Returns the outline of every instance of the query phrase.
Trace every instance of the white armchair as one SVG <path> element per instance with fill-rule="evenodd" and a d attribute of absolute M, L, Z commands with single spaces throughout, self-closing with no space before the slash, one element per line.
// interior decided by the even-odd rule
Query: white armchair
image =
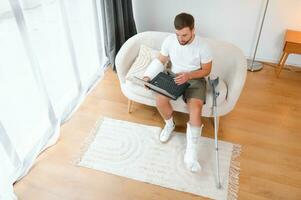
<path fill-rule="evenodd" d="M 213 74 L 220 77 L 220 83 L 217 89 L 220 93 L 220 94 L 217 100 L 217 115 L 222 116 L 230 112 L 234 107 L 239 97 L 245 82 L 247 71 L 247 67 L 246 60 L 241 50 L 237 47 L 229 43 L 206 38 L 201 39 L 210 46 L 213 56 L 213 65 L 211 74 Z M 117 72 L 123 94 L 129 99 L 129 113 L 130 111 L 130 106 L 132 101 L 151 106 L 156 106 L 155 95 L 153 92 L 145 90 L 143 87 L 132 83 L 126 79 L 127 73 L 138 54 L 141 45 L 143 44 L 155 49 L 160 50 L 162 42 L 169 33 L 161 32 L 144 32 L 136 35 L 126 41 L 117 54 L 115 62 Z M 212 100 L 212 94 L 211 89 L 208 84 L 207 89 L 206 103 L 203 107 L 202 116 L 207 117 L 213 117 Z M 175 101 L 171 101 L 173 109 L 180 112 L 188 113 L 187 107 L 182 98 L 179 98 Z"/>
<path fill-rule="evenodd" d="M 216 159 L 216 181 L 217 188 L 221 188 L 219 169 L 218 142 L 218 135 L 219 117 L 228 113 L 233 109 L 239 97 L 245 82 L 247 71 L 247 65 L 246 60 L 241 50 L 237 47 L 231 44 L 224 42 L 206 38 L 202 38 L 203 42 L 207 43 L 211 48 L 213 56 L 213 64 L 211 73 L 219 77 L 219 83 L 216 90 L 219 94 L 216 102 L 216 106 L 213 106 L 213 94 L 212 89 L 207 83 L 207 88 L 206 103 L 203 107 L 202 116 L 207 117 L 214 117 L 214 131 Z M 129 39 L 121 48 L 116 57 L 115 63 L 122 91 L 125 96 L 129 99 L 128 110 L 130 113 L 131 102 L 133 101 L 152 106 L 156 106 L 155 93 L 129 81 L 126 78 L 128 72 L 138 54 L 141 45 L 143 44 L 152 48 L 159 50 L 164 39 L 170 33 L 156 32 L 144 32 L 136 35 Z M 175 101 L 171 101 L 173 109 L 180 112 L 188 113 L 187 107 L 182 98 L 179 98 Z"/>

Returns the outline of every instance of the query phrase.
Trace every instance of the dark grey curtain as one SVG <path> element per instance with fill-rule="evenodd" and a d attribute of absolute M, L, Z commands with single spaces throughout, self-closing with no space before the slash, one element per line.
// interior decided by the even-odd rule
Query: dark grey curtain
<path fill-rule="evenodd" d="M 103 20 L 105 47 L 106 54 L 109 58 L 109 62 L 111 63 L 114 70 L 115 70 L 115 57 L 118 51 L 124 42 L 129 38 L 137 33 L 136 27 L 133 15 L 132 0 L 101 0 L 101 6 L 102 10 Z"/>

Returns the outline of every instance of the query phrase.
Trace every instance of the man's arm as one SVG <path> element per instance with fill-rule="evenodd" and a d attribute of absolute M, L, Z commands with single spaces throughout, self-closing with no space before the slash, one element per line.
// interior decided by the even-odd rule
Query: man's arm
<path fill-rule="evenodd" d="M 210 74 L 212 67 L 212 60 L 211 62 L 203 64 L 201 64 L 202 68 L 199 70 L 193 72 L 189 72 L 188 74 L 189 80 L 199 78 L 204 77 Z"/>
<path fill-rule="evenodd" d="M 163 65 L 169 60 L 169 57 L 167 56 L 165 56 L 160 53 L 157 59 L 161 62 L 159 63 L 158 63 L 160 66 L 160 63 Z M 151 79 L 150 77 L 145 75 L 143 78 L 145 81 L 150 81 Z M 157 61 L 151 61 L 155 63 L 150 63 L 155 65 L 153 66 L 148 66 L 151 67 L 156 68 L 156 64 L 155 62 Z M 149 69 L 147 70 L 151 70 L 153 69 Z M 155 68 L 154 70 L 156 70 Z"/>
<path fill-rule="evenodd" d="M 191 72 L 181 73 L 175 78 L 175 82 L 178 84 L 182 84 L 188 81 L 189 80 L 204 77 L 210 74 L 212 67 L 212 60 L 211 62 L 203 64 L 201 64 L 201 69 Z"/>
<path fill-rule="evenodd" d="M 167 56 L 165 56 L 160 53 L 158 58 L 160 62 L 164 65 L 169 59 L 169 57 Z"/>

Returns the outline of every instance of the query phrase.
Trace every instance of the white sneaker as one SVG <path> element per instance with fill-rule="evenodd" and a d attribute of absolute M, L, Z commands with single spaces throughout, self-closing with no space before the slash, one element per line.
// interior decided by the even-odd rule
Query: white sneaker
<path fill-rule="evenodd" d="M 173 131 L 175 128 L 175 124 L 172 125 L 174 126 L 171 126 L 166 124 L 160 134 L 159 138 L 160 142 L 165 143 L 169 140 L 171 136 Z"/>

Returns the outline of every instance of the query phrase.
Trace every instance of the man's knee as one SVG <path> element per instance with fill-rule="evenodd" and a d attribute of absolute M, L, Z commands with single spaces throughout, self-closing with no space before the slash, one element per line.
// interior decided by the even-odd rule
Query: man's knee
<path fill-rule="evenodd" d="M 203 101 L 199 99 L 197 99 L 191 98 L 193 99 L 188 99 L 187 103 L 188 105 L 189 113 L 200 113 L 202 109 L 203 105 Z"/>
<path fill-rule="evenodd" d="M 160 106 L 168 104 L 170 100 L 169 98 L 163 95 L 158 94 L 157 96 L 156 94 L 156 102 L 157 106 Z"/>

